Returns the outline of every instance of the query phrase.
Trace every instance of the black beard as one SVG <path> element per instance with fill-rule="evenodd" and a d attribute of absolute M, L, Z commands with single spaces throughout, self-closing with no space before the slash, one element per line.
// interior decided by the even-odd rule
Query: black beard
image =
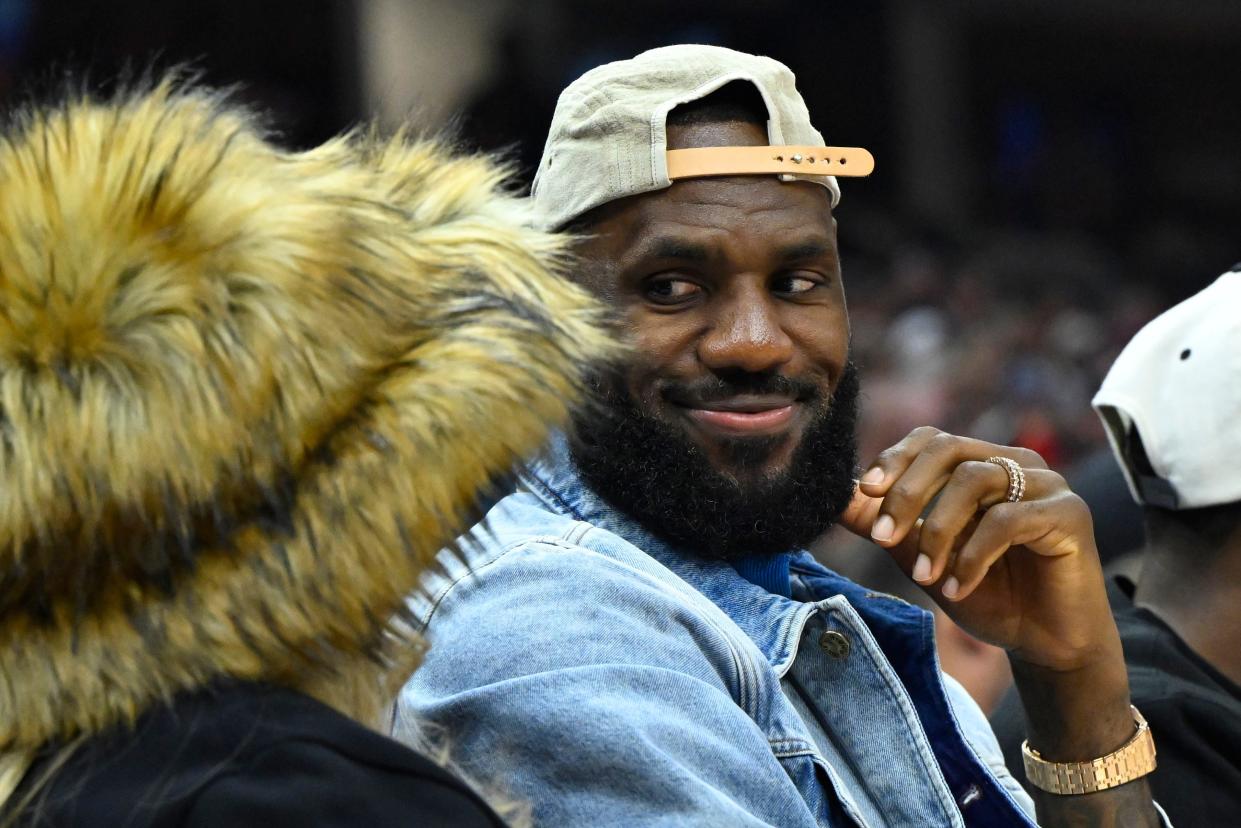
<path fill-rule="evenodd" d="M 785 471 L 773 475 L 757 472 L 784 437 L 736 438 L 723 447 L 731 467 L 742 473 L 737 476 L 717 471 L 704 453 L 683 430 L 642 413 L 618 376 L 602 382 L 597 405 L 587 407 L 576 419 L 572 453 L 585 482 L 603 498 L 675 548 L 708 559 L 734 561 L 750 555 L 775 554 L 805 547 L 837 521 L 853 495 L 857 458 L 855 429 L 859 384 L 855 364 L 848 362 L 830 402 L 815 387 L 775 375 L 746 375 L 709 382 L 716 398 L 745 393 L 799 393 L 799 402 L 817 409 Z"/>

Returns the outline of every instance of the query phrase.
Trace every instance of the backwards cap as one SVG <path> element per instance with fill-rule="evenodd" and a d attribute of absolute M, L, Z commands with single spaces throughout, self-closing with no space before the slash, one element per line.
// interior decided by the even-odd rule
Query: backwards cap
<path fill-rule="evenodd" d="M 1241 267 L 1240 263 L 1202 291 L 1157 317 L 1135 335 L 1114 363 L 1092 403 L 1100 415 L 1137 503 L 1171 509 L 1192 509 L 1241 501 L 1241 364 Z M 1131 437 L 1135 430 L 1150 465 L 1149 471 L 1134 462 Z"/>
<path fill-rule="evenodd" d="M 866 176 L 874 169 L 873 157 L 863 148 L 825 147 L 822 135 L 812 126 L 806 105 L 797 90 L 793 73 L 784 65 L 772 59 L 707 45 L 677 45 L 650 50 L 633 58 L 602 65 L 585 73 L 564 90 L 558 101 L 531 195 L 546 227 L 558 228 L 593 208 L 621 198 L 669 187 L 674 180 L 712 175 L 777 174 L 784 180 L 806 180 L 828 187 L 833 207 L 841 199 L 837 176 Z M 756 88 L 766 105 L 769 146 L 667 150 L 666 117 L 673 107 L 703 98 L 732 81 L 747 81 Z"/>

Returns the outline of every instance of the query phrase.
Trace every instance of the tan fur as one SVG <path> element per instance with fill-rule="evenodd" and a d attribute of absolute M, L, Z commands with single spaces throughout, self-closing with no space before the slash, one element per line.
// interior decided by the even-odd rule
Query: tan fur
<path fill-rule="evenodd" d="M 268 143 L 247 115 L 206 94 L 166 82 L 151 92 L 105 104 L 81 100 L 27 117 L 0 146 L 0 745 L 32 746 L 134 720 L 151 703 L 222 676 L 280 682 L 325 698 L 362 719 L 376 712 L 356 706 L 411 647 L 389 621 L 441 545 L 456 535 L 479 488 L 535 449 L 578 396 L 585 365 L 612 352 L 597 305 L 557 275 L 563 241 L 523 227 L 523 204 L 503 191 L 504 173 L 486 159 L 453 156 L 436 143 L 354 136 L 304 153 L 285 153 Z"/>

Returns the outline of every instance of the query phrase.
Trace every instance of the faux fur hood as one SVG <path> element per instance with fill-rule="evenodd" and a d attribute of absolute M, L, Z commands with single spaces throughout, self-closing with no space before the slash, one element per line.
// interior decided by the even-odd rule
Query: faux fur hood
<path fill-rule="evenodd" d="M 506 192 L 503 171 L 484 158 L 455 156 L 434 143 L 353 135 L 300 154 L 274 148 L 248 116 L 215 95 L 166 82 L 149 92 L 102 103 L 81 99 L 18 119 L 0 143 L 0 744 L 22 749 L 131 721 L 153 702 L 222 677 L 279 682 L 332 700 L 336 684 L 377 683 L 393 654 L 412 649 L 393 618 L 438 549 L 460 530 L 479 490 L 541 444 L 548 428 L 564 422 L 588 364 L 612 353 L 598 305 L 555 273 L 562 260 L 562 240 L 526 228 L 523 203 Z"/>

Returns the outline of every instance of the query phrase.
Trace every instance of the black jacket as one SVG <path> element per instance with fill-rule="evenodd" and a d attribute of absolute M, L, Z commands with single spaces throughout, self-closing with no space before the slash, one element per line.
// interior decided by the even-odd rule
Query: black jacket
<path fill-rule="evenodd" d="M 180 695 L 172 706 L 159 706 L 140 718 L 133 729 L 119 728 L 88 741 L 39 795 L 21 826 L 127 826 L 131 828 L 159 828 L 211 826 L 282 828 L 298 826 L 403 826 L 497 827 L 504 824 L 470 788 L 431 761 L 302 694 L 265 685 L 237 684 Z M 25 785 L 40 776 L 46 759 L 27 772 Z M 21 800 L 21 788 L 9 802 Z"/>
<path fill-rule="evenodd" d="M 1109 585 L 1109 595 L 1125 651 L 1132 701 L 1150 724 L 1157 752 L 1157 768 L 1149 777 L 1155 800 L 1165 809 L 1176 828 L 1241 825 L 1241 689 L 1193 652 L 1168 626 L 1150 612 L 1132 604 L 1132 587 L 1120 579 Z M 991 719 L 1010 768 L 1024 781 L 1020 745 L 1025 736 L 1022 708 L 1015 692 L 1010 692 Z"/>

